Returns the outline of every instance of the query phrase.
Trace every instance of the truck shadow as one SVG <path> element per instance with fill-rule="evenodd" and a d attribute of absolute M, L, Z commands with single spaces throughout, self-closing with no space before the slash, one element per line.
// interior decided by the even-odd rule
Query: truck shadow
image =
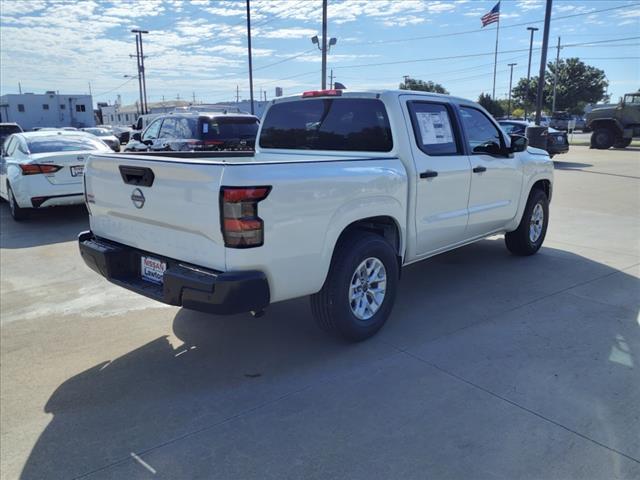
<path fill-rule="evenodd" d="M 555 169 L 563 170 L 580 169 L 586 168 L 593 167 L 593 165 L 584 163 L 575 162 L 557 161 L 553 161 Z"/>
<path fill-rule="evenodd" d="M 77 238 L 78 233 L 89 228 L 88 214 L 84 205 L 46 208 L 39 210 L 32 211 L 30 215 L 26 220 L 19 222 L 14 221 L 11 216 L 8 204 L 3 201 L 0 205 L 0 248 L 17 249 L 71 241 Z"/>
<path fill-rule="evenodd" d="M 255 319 L 247 315 L 216 317 L 181 309 L 175 317 L 172 331 L 118 358 L 106 360 L 63 382 L 51 395 L 43 410 L 53 417 L 34 446 L 21 474 L 23 479 L 75 477 L 110 465 L 131 462 L 132 451 L 143 456 L 144 452 L 198 431 L 209 429 L 241 414 L 323 382 L 333 381 L 371 363 L 399 352 L 398 348 L 426 347 L 431 341 L 476 324 L 590 278 L 612 274 L 619 275 L 617 292 L 610 292 L 613 297 L 631 295 L 640 289 L 639 279 L 561 249 L 545 248 L 536 257 L 518 258 L 506 254 L 502 241 L 487 240 L 405 268 L 395 310 L 387 326 L 372 340 L 351 346 L 326 336 L 314 327 L 306 298 L 272 305 L 264 317 Z M 640 364 L 636 301 L 631 308 L 619 308 L 617 320 L 598 324 L 601 334 L 584 342 L 575 331 L 563 338 L 564 348 L 585 349 L 623 385 L 633 384 Z M 602 409 L 616 409 L 595 377 L 587 375 L 572 384 L 573 392 L 590 422 L 598 422 L 614 439 L 625 434 L 602 417 Z M 187 460 L 164 448 L 163 459 L 184 479 L 204 474 Z M 550 350 L 547 358 L 529 357 L 529 372 L 545 368 L 548 362 L 562 362 L 558 351 Z M 501 422 L 495 425 L 495 438 L 512 438 L 519 426 Z M 612 348 L 618 348 L 622 337 L 627 347 L 627 363 L 611 362 Z M 526 339 L 506 337 L 495 339 L 495 346 Z M 495 353 L 490 346 L 480 353 L 488 358 Z M 141 467 L 138 474 L 143 479 L 152 475 Z M 300 445 L 284 444 L 281 448 L 294 451 Z M 210 460 L 212 470 L 204 476 L 214 477 L 214 459 Z M 424 415 L 436 417 L 441 413 L 433 411 Z"/>

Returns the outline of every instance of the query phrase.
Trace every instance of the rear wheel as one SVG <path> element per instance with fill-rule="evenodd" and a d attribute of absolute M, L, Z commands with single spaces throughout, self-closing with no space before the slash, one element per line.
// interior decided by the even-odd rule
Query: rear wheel
<path fill-rule="evenodd" d="M 631 144 L 632 138 L 617 138 L 613 145 L 614 148 L 618 148 L 621 149 L 625 148 Z"/>
<path fill-rule="evenodd" d="M 311 297 L 311 306 L 313 314 L 320 328 L 330 333 L 354 342 L 364 340 L 376 334 L 385 323 L 392 309 L 395 299 L 399 273 L 399 268 L 395 252 L 391 245 L 381 237 L 371 233 L 363 232 L 349 237 L 338 246 L 333 258 L 329 273 L 321 291 Z"/>
<path fill-rule="evenodd" d="M 511 253 L 521 256 L 527 256 L 535 254 L 541 247 L 545 237 L 548 224 L 549 214 L 549 204 L 547 196 L 544 191 L 535 188 L 531 192 L 520 223 L 518 227 L 515 231 L 506 233 L 505 238 L 505 242 L 508 249 Z"/>
<path fill-rule="evenodd" d="M 29 209 L 22 208 L 18 205 L 13 192 L 10 186 L 11 185 L 7 185 L 7 193 L 10 211 L 12 218 L 16 221 L 22 221 L 28 217 Z"/>
<path fill-rule="evenodd" d="M 591 139 L 591 147 L 598 149 L 607 149 L 613 146 L 615 137 L 614 132 L 609 128 L 603 127 L 605 128 L 596 128 L 592 134 Z"/>

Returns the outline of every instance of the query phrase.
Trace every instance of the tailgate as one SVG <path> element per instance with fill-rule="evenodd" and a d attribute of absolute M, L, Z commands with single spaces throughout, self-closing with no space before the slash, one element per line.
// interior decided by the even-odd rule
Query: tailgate
<path fill-rule="evenodd" d="M 220 184 L 224 166 L 221 162 L 192 162 L 180 159 L 166 159 L 156 160 L 141 155 L 91 156 L 88 162 L 85 177 L 87 197 L 89 201 L 91 229 L 96 236 L 111 240 L 155 254 L 217 270 L 225 270 L 225 252 L 219 217 L 219 198 Z"/>

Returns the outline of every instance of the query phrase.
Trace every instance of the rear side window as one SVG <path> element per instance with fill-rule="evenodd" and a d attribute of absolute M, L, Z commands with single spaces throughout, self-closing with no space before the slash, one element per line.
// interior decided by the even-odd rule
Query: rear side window
<path fill-rule="evenodd" d="M 257 119 L 253 117 L 215 117 L 210 119 L 204 118 L 201 121 L 202 140 L 254 140 L 257 134 L 259 123 Z"/>
<path fill-rule="evenodd" d="M 457 139 L 456 129 L 450 109 L 444 104 L 414 101 L 409 104 L 414 132 L 419 148 L 428 155 L 456 155 L 462 152 Z"/>
<path fill-rule="evenodd" d="M 267 111 L 260 137 L 260 147 L 267 148 L 314 150 L 387 152 L 394 148 L 389 121 L 383 102 L 377 99 L 345 98 L 323 98 L 277 103 Z"/>

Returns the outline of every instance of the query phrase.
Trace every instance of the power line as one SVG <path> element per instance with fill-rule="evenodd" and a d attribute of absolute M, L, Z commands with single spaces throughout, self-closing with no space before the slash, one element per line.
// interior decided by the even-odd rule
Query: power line
<path fill-rule="evenodd" d="M 484 56 L 493 55 L 495 52 L 489 52 L 487 53 L 479 53 L 440 57 L 435 57 L 418 59 L 402 60 L 397 61 L 363 64 L 345 65 L 335 66 L 334 69 L 347 68 L 355 68 L 372 67 L 410 63 L 433 61 L 450 60 L 479 57 Z M 566 48 L 580 46 L 589 46 L 597 44 L 613 43 L 623 41 L 640 39 L 640 37 L 627 37 L 619 39 L 613 39 L 589 42 L 566 44 L 561 46 L 561 48 Z M 512 53 L 529 52 L 528 48 L 524 49 L 505 50 L 498 52 L 499 54 Z M 541 50 L 541 47 L 537 47 L 532 50 Z"/>
<path fill-rule="evenodd" d="M 375 40 L 359 42 L 351 42 L 350 45 L 359 45 L 382 44 L 396 43 L 426 39 L 450 37 L 475 33 L 490 31 L 479 28 L 481 29 L 476 29 L 449 33 L 430 35 L 402 38 L 395 39 Z M 634 3 L 632 4 L 622 5 L 593 11 L 554 17 L 553 21 L 561 20 L 581 16 L 588 15 L 633 7 L 640 6 L 640 3 Z M 501 26 L 501 29 L 515 28 L 517 27 L 526 26 L 538 23 L 543 23 L 544 19 L 536 20 L 503 26 Z"/>
<path fill-rule="evenodd" d="M 133 80 L 138 78 L 139 77 L 135 76 L 131 78 L 130 78 L 121 84 L 116 87 L 112 89 L 98 94 L 94 94 L 93 97 L 96 97 L 105 95 L 113 92 L 119 89 Z"/>

